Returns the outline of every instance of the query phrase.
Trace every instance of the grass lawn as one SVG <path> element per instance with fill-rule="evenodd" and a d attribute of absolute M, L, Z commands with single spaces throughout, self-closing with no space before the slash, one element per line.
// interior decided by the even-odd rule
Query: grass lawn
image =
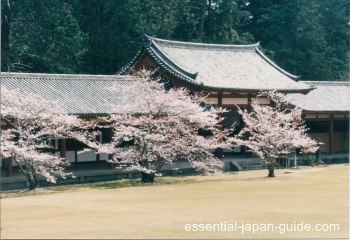
<path fill-rule="evenodd" d="M 173 178 L 162 178 L 158 184 L 151 186 L 116 187 L 116 183 L 82 185 L 74 187 L 59 187 L 48 189 L 40 189 L 35 193 L 6 192 L 2 194 L 1 205 L 1 239 L 18 238 L 150 238 L 301 238 L 349 238 L 349 165 L 340 164 L 324 167 L 305 167 L 294 170 L 284 169 L 276 170 L 276 178 L 266 178 L 267 170 L 246 171 L 215 176 L 200 176 Z M 338 225 L 340 230 L 319 231 L 315 228 L 330 229 Z M 194 231 L 198 227 L 205 227 L 208 231 Z M 309 223 L 310 231 L 304 230 Z M 232 228 L 236 222 L 236 231 Z M 252 233 L 254 227 L 258 232 Z M 288 230 L 283 234 L 283 228 Z M 246 230 L 242 234 L 242 227 Z"/>

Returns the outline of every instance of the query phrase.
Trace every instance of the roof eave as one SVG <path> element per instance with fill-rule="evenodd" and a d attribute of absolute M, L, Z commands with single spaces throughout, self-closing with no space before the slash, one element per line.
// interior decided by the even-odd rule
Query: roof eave
<path fill-rule="evenodd" d="M 190 81 L 195 81 L 196 78 L 198 73 L 193 73 L 186 70 L 181 67 L 162 51 L 153 40 L 149 38 L 145 38 L 144 47 L 157 63 L 164 67 L 165 67 L 170 71 L 178 74 L 183 76 L 183 77 L 188 79 Z"/>
<path fill-rule="evenodd" d="M 75 116 L 88 118 L 89 117 L 102 117 L 110 115 L 107 113 L 68 113 L 68 115 L 72 115 Z"/>
<path fill-rule="evenodd" d="M 312 88 L 308 89 L 253 89 L 235 88 L 231 88 L 215 87 L 203 86 L 203 90 L 208 91 L 220 91 L 235 92 L 250 93 L 263 92 L 272 91 L 276 91 L 282 93 L 299 93 L 306 94 L 312 90 Z"/>
<path fill-rule="evenodd" d="M 169 40 L 156 38 L 145 35 L 145 40 L 150 42 L 151 41 L 155 43 L 156 42 L 160 42 L 163 44 L 174 45 L 182 47 L 186 47 L 197 48 L 197 47 L 202 48 L 212 48 L 227 49 L 231 49 L 233 48 L 243 50 L 247 50 L 251 51 L 260 46 L 260 43 L 246 45 L 242 45 L 222 44 L 205 43 L 199 42 L 188 42 Z"/>
<path fill-rule="evenodd" d="M 264 54 L 262 51 L 261 52 L 258 46 L 256 49 L 257 54 L 261 57 L 269 64 L 277 70 L 289 78 L 290 78 L 295 81 L 297 81 L 299 80 L 301 76 L 300 75 L 298 76 L 291 74 L 281 68 L 272 61 L 266 56 Z"/>
<path fill-rule="evenodd" d="M 144 47 L 140 49 L 133 59 L 118 71 L 114 74 L 117 75 L 122 75 L 128 72 L 131 67 L 135 64 L 138 59 L 142 54 L 145 49 L 144 48 Z"/>
<path fill-rule="evenodd" d="M 349 111 L 345 110 L 308 110 L 302 109 L 303 114 L 304 113 L 319 114 L 342 114 L 349 115 Z M 322 120 L 321 118 L 320 120 Z"/>

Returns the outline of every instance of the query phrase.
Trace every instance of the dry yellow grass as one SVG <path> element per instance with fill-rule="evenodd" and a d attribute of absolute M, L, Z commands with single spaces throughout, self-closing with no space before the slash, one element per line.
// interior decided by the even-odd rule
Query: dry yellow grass
<path fill-rule="evenodd" d="M 270 179 L 266 178 L 267 170 L 252 171 L 235 174 L 226 174 L 221 176 L 189 177 L 198 181 L 186 183 L 152 186 L 109 189 L 77 189 L 50 194 L 5 198 L 1 199 L 1 238 L 60 238 L 213 238 L 310 238 L 349 238 L 349 170 L 347 165 L 340 164 L 327 167 L 304 168 L 297 170 L 276 170 L 276 178 Z M 339 224 L 339 231 L 322 232 L 312 231 L 292 231 L 281 234 L 279 230 L 241 233 L 241 230 L 234 231 L 185 231 L 185 224 L 224 224 L 228 225 L 235 222 L 239 224 L 274 224 L 278 226 L 285 223 L 290 225 L 302 223 L 309 224 L 313 227 L 317 224 Z"/>

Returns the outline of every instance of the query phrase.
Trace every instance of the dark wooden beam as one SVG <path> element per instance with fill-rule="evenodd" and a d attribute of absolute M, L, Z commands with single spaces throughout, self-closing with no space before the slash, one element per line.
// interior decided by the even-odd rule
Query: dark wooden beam
<path fill-rule="evenodd" d="M 334 116 L 332 115 L 330 116 L 329 125 L 329 154 L 331 154 L 332 155 L 334 151 Z"/>
<path fill-rule="evenodd" d="M 252 106 L 251 108 L 252 99 L 252 95 L 250 92 L 248 95 L 248 105 L 247 109 L 249 113 L 252 112 Z"/>
<path fill-rule="evenodd" d="M 250 93 L 248 93 L 248 105 L 246 105 L 246 108 L 249 113 L 253 112 L 252 111 L 251 102 L 252 104 L 252 99 L 253 95 Z M 249 157 L 250 156 L 248 151 L 246 150 L 248 150 L 246 146 L 241 146 L 241 153 L 245 155 L 247 157 Z M 245 133 L 244 138 L 246 140 L 248 140 L 250 136 L 250 134 L 249 133 Z M 244 122 L 243 119 L 241 123 L 243 129 L 245 124 Z M 242 117 L 241 118 L 242 120 Z"/>
<path fill-rule="evenodd" d="M 215 149 L 215 155 L 216 157 L 221 159 L 223 156 L 223 150 L 222 148 L 219 148 Z M 222 107 L 222 94 L 223 96 L 222 92 L 219 92 L 218 95 L 218 107 Z M 223 123 L 224 122 L 220 122 L 220 130 L 222 131 L 224 130 Z M 221 113 L 219 117 L 221 118 L 222 117 Z"/>
<path fill-rule="evenodd" d="M 66 139 L 64 138 L 62 139 L 60 139 L 60 154 L 61 158 L 64 158 L 64 162 L 68 161 L 66 159 L 67 154 L 66 153 Z M 65 164 L 63 168 L 65 172 L 66 169 L 66 165 Z"/>
<path fill-rule="evenodd" d="M 74 151 L 75 155 L 75 160 L 74 158 L 76 164 L 78 161 L 78 151 L 76 147 Z"/>
<path fill-rule="evenodd" d="M 109 140 L 111 144 L 113 141 L 113 128 L 108 129 L 110 130 L 110 134 L 109 135 L 110 137 Z M 108 162 L 108 168 L 111 169 L 115 168 L 115 164 L 113 163 Z M 113 154 L 108 154 L 108 159 L 112 159 L 113 158 Z"/>
<path fill-rule="evenodd" d="M 245 95 L 232 92 L 228 94 L 222 94 L 222 98 L 247 98 L 248 94 L 245 94 Z M 210 92 L 208 97 L 211 98 L 217 98 L 219 95 L 219 93 L 216 93 Z"/>
<path fill-rule="evenodd" d="M 348 117 L 340 118 L 335 118 L 333 115 L 333 118 L 330 117 L 326 118 L 305 118 L 304 116 L 303 120 L 306 121 L 331 121 L 331 119 L 335 120 L 334 121 L 338 120 L 340 121 L 349 120 L 349 118 Z"/>
<path fill-rule="evenodd" d="M 8 176 L 8 177 L 13 175 L 12 169 L 13 171 L 12 164 L 12 157 L 8 157 L 10 158 L 7 158 L 7 169 L 6 173 L 7 172 L 6 176 Z"/>
<path fill-rule="evenodd" d="M 51 140 L 52 149 L 51 153 L 54 154 L 56 154 L 56 140 L 54 139 Z"/>
<path fill-rule="evenodd" d="M 100 161 L 100 154 L 98 153 L 96 153 L 96 162 L 99 163 Z M 96 141 L 99 142 L 100 142 L 100 140 L 101 136 L 99 135 L 100 136 L 96 136 Z"/>
<path fill-rule="evenodd" d="M 222 107 L 222 103 L 223 93 L 221 92 L 219 92 L 217 96 L 218 98 L 218 106 L 221 107 Z"/>

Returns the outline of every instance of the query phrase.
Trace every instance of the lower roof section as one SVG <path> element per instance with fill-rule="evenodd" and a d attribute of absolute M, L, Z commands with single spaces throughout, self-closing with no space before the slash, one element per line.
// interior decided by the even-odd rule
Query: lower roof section
<path fill-rule="evenodd" d="M 328 113 L 349 113 L 350 109 L 350 82 L 326 81 L 305 81 L 301 82 L 316 88 L 304 96 L 304 94 L 288 94 L 287 97 L 290 102 L 294 105 L 303 109 L 303 112 Z"/>
<path fill-rule="evenodd" d="M 36 93 L 49 100 L 57 100 L 63 103 L 66 107 L 69 114 L 74 114 L 83 116 L 98 115 L 103 115 L 109 113 L 111 110 L 110 104 L 119 104 L 121 100 L 121 95 L 117 92 L 112 92 L 108 89 L 114 85 L 120 88 L 131 85 L 134 81 L 132 77 L 128 76 L 104 75 L 87 75 L 65 74 L 47 74 L 25 73 L 13 73 L 1 72 L 1 86 L 5 86 L 10 89 L 19 89 L 25 93 Z"/>
<path fill-rule="evenodd" d="M 66 74 L 47 74 L 25 73 L 7 73 L 3 72 L 1 75 L 1 86 L 5 86 L 10 89 L 19 89 L 24 92 L 32 93 L 36 93 L 49 100 L 56 100 L 62 102 L 67 108 L 68 113 L 83 116 L 105 115 L 111 112 L 111 104 L 122 104 L 121 92 L 115 91 L 112 92 L 108 89 L 114 86 L 118 89 L 122 89 L 135 83 L 136 78 L 130 76 L 110 75 L 88 75 Z M 310 89 L 315 88 L 307 94 L 295 93 L 287 94 L 288 100 L 293 104 L 301 108 L 305 112 L 334 113 L 349 113 L 350 109 L 350 82 L 316 81 L 303 81 L 298 83 L 307 85 Z"/>

